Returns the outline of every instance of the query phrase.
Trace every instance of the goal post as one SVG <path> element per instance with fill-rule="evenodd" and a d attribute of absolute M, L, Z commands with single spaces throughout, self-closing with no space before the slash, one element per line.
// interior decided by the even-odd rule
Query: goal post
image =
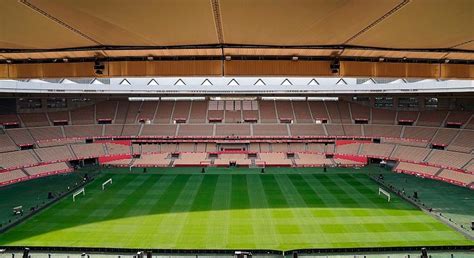
<path fill-rule="evenodd" d="M 383 195 L 387 197 L 388 201 L 389 203 L 391 199 L 391 197 L 390 193 L 385 190 L 381 188 L 379 188 L 378 194 L 381 195 Z"/>
<path fill-rule="evenodd" d="M 81 194 L 84 196 L 85 196 L 85 189 L 83 188 L 79 189 L 78 191 L 74 192 L 72 196 L 73 198 L 73 202 L 75 202 L 76 197 Z"/>
<path fill-rule="evenodd" d="M 102 190 L 105 190 L 105 186 L 108 184 L 112 184 L 113 182 L 112 183 L 112 178 L 111 178 L 107 180 L 102 184 Z"/>

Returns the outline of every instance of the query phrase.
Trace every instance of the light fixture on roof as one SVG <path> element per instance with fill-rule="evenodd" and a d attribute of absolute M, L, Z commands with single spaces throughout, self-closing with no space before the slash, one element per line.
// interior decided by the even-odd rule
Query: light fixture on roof
<path fill-rule="evenodd" d="M 11 59 L 7 59 L 6 61 L 9 65 L 10 63 L 11 65 L 12 61 Z"/>
<path fill-rule="evenodd" d="M 451 61 L 449 59 L 445 59 L 444 62 L 445 63 L 449 63 Z"/>
<path fill-rule="evenodd" d="M 385 61 L 385 58 L 383 57 L 379 57 L 378 61 L 381 62 Z"/>
<path fill-rule="evenodd" d="M 148 56 L 147 59 L 149 61 L 153 61 L 154 59 L 154 57 L 152 56 Z"/>
<path fill-rule="evenodd" d="M 63 58 L 62 61 L 66 63 L 67 62 L 69 61 L 68 58 Z"/>
<path fill-rule="evenodd" d="M 407 59 L 407 57 L 403 57 L 403 61 L 406 61 Z"/>
<path fill-rule="evenodd" d="M 298 61 L 299 57 L 298 59 L 298 56 L 293 56 L 292 59 L 292 61 Z"/>
<path fill-rule="evenodd" d="M 225 60 L 227 61 L 231 61 L 231 56 L 225 56 Z"/>

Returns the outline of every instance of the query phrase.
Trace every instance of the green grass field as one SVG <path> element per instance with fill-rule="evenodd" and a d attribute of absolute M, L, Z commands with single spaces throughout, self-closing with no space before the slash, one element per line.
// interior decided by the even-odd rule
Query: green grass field
<path fill-rule="evenodd" d="M 391 203 L 377 194 L 378 186 L 365 174 L 355 171 L 341 173 L 337 171 L 325 173 L 313 173 L 309 170 L 281 169 L 270 170 L 265 174 L 258 174 L 257 170 L 215 170 L 203 175 L 197 167 L 171 173 L 130 174 L 120 170 L 108 172 L 86 187 L 86 196 L 78 198 L 75 203 L 68 197 L 44 211 L 0 236 L 0 245 L 108 247 L 204 249 L 268 249 L 285 250 L 302 248 L 357 247 L 453 245 L 474 244 L 457 232 L 394 195 Z M 114 181 L 105 191 L 101 191 L 101 183 L 110 177 Z"/>

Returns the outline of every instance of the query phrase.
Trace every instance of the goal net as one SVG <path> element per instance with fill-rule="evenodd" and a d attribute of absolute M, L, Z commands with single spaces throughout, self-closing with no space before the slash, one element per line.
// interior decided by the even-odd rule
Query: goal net
<path fill-rule="evenodd" d="M 81 195 L 85 196 L 85 189 L 83 188 L 79 189 L 78 191 L 74 192 L 72 196 L 73 197 L 73 201 L 74 203 L 77 196 L 83 194 Z"/>
<path fill-rule="evenodd" d="M 102 190 L 105 190 L 106 185 L 108 184 L 112 184 L 112 178 L 111 178 L 107 180 L 102 184 Z"/>
<path fill-rule="evenodd" d="M 382 195 L 386 197 L 387 197 L 389 203 L 391 199 L 391 197 L 390 193 L 381 188 L 379 188 L 379 193 L 378 191 L 379 196 Z"/>

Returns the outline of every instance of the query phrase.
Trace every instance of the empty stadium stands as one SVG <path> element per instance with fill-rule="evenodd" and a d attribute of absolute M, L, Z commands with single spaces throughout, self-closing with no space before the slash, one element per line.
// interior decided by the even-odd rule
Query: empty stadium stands
<path fill-rule="evenodd" d="M 4 129 L 5 134 L 0 134 L 0 167 L 8 172 L 15 171 L 11 178 L 22 178 L 29 173 L 27 168 L 32 168 L 32 174 L 54 170 L 54 166 L 42 168 L 52 162 L 120 155 L 141 155 L 141 157 L 109 161 L 105 164 L 149 166 L 211 165 L 226 166 L 235 161 L 239 165 L 249 166 L 263 162 L 270 166 L 306 166 L 361 165 L 365 163 L 338 157 L 326 158 L 326 153 L 373 157 L 399 161 L 397 169 L 435 176 L 443 167 L 446 172 L 439 178 L 464 183 L 455 173 L 474 172 L 474 130 L 474 125 L 471 112 L 457 111 L 399 111 L 372 108 L 351 102 L 288 101 L 272 100 L 263 101 L 247 100 L 163 101 L 132 102 L 119 100 L 107 100 L 65 111 L 41 113 L 23 113 L 16 115 L 0 115 L 0 122 L 18 122 L 23 128 Z M 239 141 L 245 148 L 243 153 L 222 153 L 222 143 L 226 141 Z M 99 141 L 103 140 L 130 139 L 132 146 Z M 335 143 L 341 139 L 353 139 L 359 142 L 341 145 Z M 257 152 L 256 160 L 247 158 L 247 152 Z M 219 152 L 217 158 L 207 158 L 209 152 Z M 412 121 L 413 125 L 397 125 L 397 122 Z M 444 128 L 450 123 L 456 124 L 462 128 Z M 67 121 L 65 125 L 52 126 L 56 121 Z M 356 124 L 357 120 L 366 120 L 369 124 Z M 287 152 L 295 153 L 294 158 L 287 158 Z M 179 153 L 179 158 L 171 158 L 171 153 Z M 373 139 L 382 143 L 360 142 Z"/>

